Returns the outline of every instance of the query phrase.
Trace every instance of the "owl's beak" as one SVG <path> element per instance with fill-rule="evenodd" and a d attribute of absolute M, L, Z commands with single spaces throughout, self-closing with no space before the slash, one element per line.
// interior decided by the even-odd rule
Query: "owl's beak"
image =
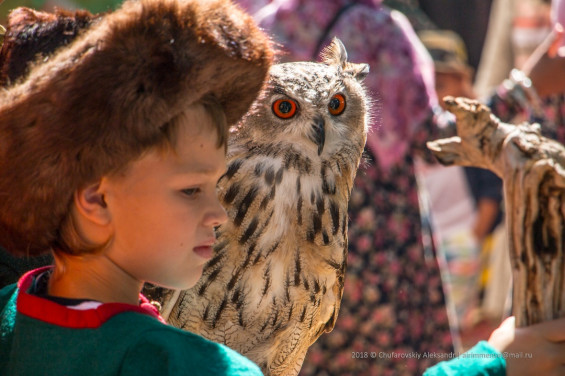
<path fill-rule="evenodd" d="M 314 124 L 312 125 L 314 132 L 313 140 L 312 140 L 317 146 L 318 144 L 318 155 L 321 155 L 322 152 L 324 147 L 325 141 L 325 121 L 323 118 L 319 117 L 314 120 Z"/>

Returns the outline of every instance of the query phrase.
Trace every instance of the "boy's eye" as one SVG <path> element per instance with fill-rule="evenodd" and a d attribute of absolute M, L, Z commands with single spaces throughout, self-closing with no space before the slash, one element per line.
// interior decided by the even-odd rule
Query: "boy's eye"
<path fill-rule="evenodd" d="M 197 193 L 199 192 L 199 188 L 187 188 L 182 190 L 182 193 L 187 196 L 193 196 Z"/>

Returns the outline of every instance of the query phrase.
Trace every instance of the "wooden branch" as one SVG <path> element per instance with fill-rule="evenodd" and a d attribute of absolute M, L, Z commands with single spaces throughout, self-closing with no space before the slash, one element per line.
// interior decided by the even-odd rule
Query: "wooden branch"
<path fill-rule="evenodd" d="M 444 100 L 448 108 L 456 117 L 457 137 L 428 142 L 428 147 L 443 164 L 454 164 L 479 167 L 490 169 L 504 180 L 504 195 L 506 211 L 506 222 L 513 275 L 513 311 L 518 327 L 565 316 L 565 261 L 564 257 L 565 201 L 565 148 L 559 143 L 541 136 L 539 124 L 510 125 L 500 122 L 486 106 L 470 99 L 446 97 Z"/>

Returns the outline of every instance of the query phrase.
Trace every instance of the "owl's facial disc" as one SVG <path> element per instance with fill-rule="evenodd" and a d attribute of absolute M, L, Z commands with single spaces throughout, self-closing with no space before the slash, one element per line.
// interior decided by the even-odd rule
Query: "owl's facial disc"
<path fill-rule="evenodd" d="M 311 138 L 311 139 L 318 147 L 318 155 L 321 155 L 324 147 L 325 141 L 325 120 L 321 117 L 317 117 L 312 125 L 313 132 Z"/>

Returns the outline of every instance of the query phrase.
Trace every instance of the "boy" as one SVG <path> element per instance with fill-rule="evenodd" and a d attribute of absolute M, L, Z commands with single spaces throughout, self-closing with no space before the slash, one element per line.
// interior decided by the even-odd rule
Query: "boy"
<path fill-rule="evenodd" d="M 126 3 L 121 9 L 104 17 L 75 42 L 31 70 L 25 81 L 8 89 L 0 99 L 0 243 L 13 254 L 37 254 L 52 249 L 56 265 L 29 272 L 15 285 L 0 290 L 0 374 L 129 375 L 142 373 L 166 375 L 261 374 L 256 365 L 228 348 L 162 324 L 157 313 L 138 292 L 146 281 L 172 288 L 188 289 L 199 279 L 203 265 L 211 256 L 215 227 L 228 219 L 216 197 L 215 184 L 225 170 L 225 149 L 228 124 L 234 124 L 244 114 L 259 91 L 272 60 L 269 41 L 243 12 L 226 1 L 143 0 Z"/>

